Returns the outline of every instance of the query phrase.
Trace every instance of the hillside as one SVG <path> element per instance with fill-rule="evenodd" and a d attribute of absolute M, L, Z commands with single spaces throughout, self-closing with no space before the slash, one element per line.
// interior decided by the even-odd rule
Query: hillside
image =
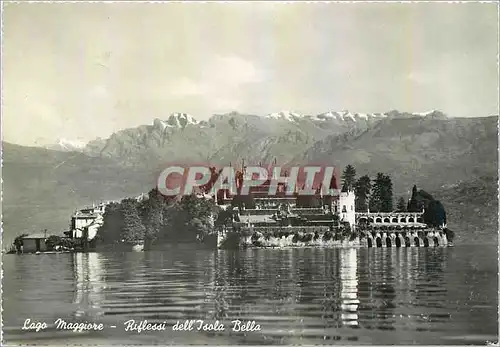
<path fill-rule="evenodd" d="M 372 176 L 379 172 L 390 173 L 393 178 L 396 194 L 408 193 L 414 183 L 429 190 L 435 190 L 451 182 L 466 181 L 477 176 L 496 176 L 498 165 L 497 150 L 498 146 L 497 131 L 497 117 L 444 119 L 424 117 L 413 118 L 400 118 L 384 119 L 371 128 L 338 135 L 331 135 L 317 142 L 303 153 L 293 159 L 291 163 L 329 163 L 335 166 L 344 167 L 349 164 L 355 165 L 359 175 L 368 174 Z"/>
<path fill-rule="evenodd" d="M 62 152 L 39 148 L 18 146 L 4 142 L 2 151 L 3 159 L 3 168 L 2 172 L 3 180 L 3 236 L 4 248 L 9 245 L 16 236 L 23 233 L 29 233 L 46 228 L 50 234 L 59 234 L 68 229 L 71 214 L 77 209 L 92 203 L 107 199 L 120 199 L 125 196 L 133 196 L 149 190 L 154 181 L 154 173 L 146 168 L 139 170 L 124 169 L 120 164 L 108 159 L 89 157 L 81 153 L 73 152 Z"/>
<path fill-rule="evenodd" d="M 448 227 L 455 231 L 457 238 L 456 243 L 487 243 L 498 244 L 498 176 L 473 177 L 471 180 L 446 186 L 432 194 L 436 199 L 441 201 L 447 210 Z"/>

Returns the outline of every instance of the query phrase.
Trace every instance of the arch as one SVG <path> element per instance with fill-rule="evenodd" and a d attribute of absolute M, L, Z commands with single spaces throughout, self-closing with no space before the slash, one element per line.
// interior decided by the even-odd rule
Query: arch
<path fill-rule="evenodd" d="M 401 240 L 399 236 L 397 238 L 396 236 L 395 242 L 395 246 L 397 247 L 401 247 Z"/>
<path fill-rule="evenodd" d="M 380 237 L 377 237 L 376 240 L 376 247 L 382 247 L 382 241 Z"/>
<path fill-rule="evenodd" d="M 407 247 L 411 247 L 411 241 L 409 237 L 407 235 L 405 238 L 405 246 Z"/>
<path fill-rule="evenodd" d="M 413 217 L 410 217 L 408 220 L 409 223 L 414 223 L 415 221 Z"/>
<path fill-rule="evenodd" d="M 435 235 L 433 239 L 434 243 L 435 248 L 436 247 L 440 245 L 439 240 L 440 239 L 436 236 Z"/>
<path fill-rule="evenodd" d="M 406 219 L 407 218 L 403 217 L 400 219 L 400 223 L 406 223 Z"/>
<path fill-rule="evenodd" d="M 378 223 L 382 223 L 382 218 L 378 217 L 379 218 L 376 218 L 375 222 Z"/>
<path fill-rule="evenodd" d="M 367 241 L 368 247 L 373 247 L 373 243 L 372 238 L 367 238 Z"/>
<path fill-rule="evenodd" d="M 414 242 L 416 247 L 420 247 L 420 241 L 418 237 L 414 237 Z"/>
<path fill-rule="evenodd" d="M 392 223 L 398 223 L 398 218 L 394 217 L 393 219 L 392 217 Z"/>
<path fill-rule="evenodd" d="M 386 247 L 392 247 L 392 241 L 390 237 L 388 236 L 386 239 Z"/>
<path fill-rule="evenodd" d="M 429 240 L 426 236 L 423 240 L 424 246 L 425 247 L 429 247 Z"/>
<path fill-rule="evenodd" d="M 390 223 L 390 219 L 389 218 L 385 218 L 384 221 L 384 223 Z"/>

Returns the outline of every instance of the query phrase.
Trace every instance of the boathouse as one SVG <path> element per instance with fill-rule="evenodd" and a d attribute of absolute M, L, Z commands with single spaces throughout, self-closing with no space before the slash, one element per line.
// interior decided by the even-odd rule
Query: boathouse
<path fill-rule="evenodd" d="M 43 252 L 48 250 L 46 243 L 47 236 L 46 233 L 33 233 L 22 237 L 22 240 L 23 252 L 26 253 Z"/>

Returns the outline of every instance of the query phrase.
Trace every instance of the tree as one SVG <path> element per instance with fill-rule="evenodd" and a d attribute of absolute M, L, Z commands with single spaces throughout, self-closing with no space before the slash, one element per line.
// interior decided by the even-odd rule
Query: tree
<path fill-rule="evenodd" d="M 216 220 L 215 221 L 215 226 L 226 226 L 231 223 L 232 223 L 233 219 L 233 212 L 232 208 L 228 208 L 228 209 L 220 211 Z"/>
<path fill-rule="evenodd" d="M 356 198 L 355 203 L 356 207 L 356 211 L 363 212 L 367 211 L 368 207 L 368 201 L 370 193 L 371 187 L 371 181 L 368 175 L 364 175 L 358 179 L 355 185 L 355 192 Z"/>
<path fill-rule="evenodd" d="M 378 173 L 376 178 L 373 180 L 372 193 L 370 197 L 369 206 L 370 211 L 375 212 L 380 212 L 381 210 L 383 191 L 383 182 L 384 176 L 382 173 Z"/>
<path fill-rule="evenodd" d="M 429 205 L 430 202 L 435 200 L 431 194 L 430 194 L 421 189 L 422 190 L 417 190 L 417 188 L 414 184 L 412 191 L 412 196 L 408 204 L 408 209 L 407 207 L 408 212 L 420 212 Z"/>
<path fill-rule="evenodd" d="M 442 226 L 446 224 L 446 213 L 444 207 L 439 200 L 431 200 L 427 206 L 423 215 L 424 222 L 428 225 L 434 227 L 438 227 Z"/>
<path fill-rule="evenodd" d="M 23 246 L 23 238 L 26 236 L 28 236 L 28 234 L 24 233 L 15 238 L 13 244 L 16 250 L 16 251 L 20 251 L 22 246 Z"/>
<path fill-rule="evenodd" d="M 400 212 L 406 212 L 407 206 L 407 204 L 404 198 L 402 197 L 400 197 L 397 203 L 397 211 Z"/>
<path fill-rule="evenodd" d="M 60 237 L 56 235 L 52 235 L 48 237 L 45 242 L 47 247 L 47 249 L 51 250 L 55 248 L 57 246 L 61 244 L 61 237 Z"/>
<path fill-rule="evenodd" d="M 412 194 L 410 199 L 407 205 L 407 211 L 410 212 L 419 212 L 417 200 L 418 191 L 416 185 L 414 185 L 412 189 Z"/>
<path fill-rule="evenodd" d="M 194 195 L 189 195 L 182 198 L 179 206 L 177 215 L 172 217 L 176 226 L 181 228 L 180 230 L 183 234 L 178 236 L 181 238 L 186 238 L 192 240 L 201 239 L 213 230 L 214 225 L 214 221 L 216 218 L 218 213 L 218 209 L 212 200 L 208 200 L 204 198 L 199 198 Z"/>
<path fill-rule="evenodd" d="M 121 231 L 123 227 L 123 219 L 121 211 L 121 203 L 112 203 L 107 205 L 105 211 L 103 215 L 103 222 L 102 226 L 98 229 L 96 238 L 98 243 L 109 244 L 119 242 L 120 238 Z"/>
<path fill-rule="evenodd" d="M 153 242 L 158 239 L 163 228 L 163 205 L 166 204 L 163 197 L 156 188 L 149 192 L 149 199 L 144 201 L 143 212 L 143 221 L 145 228 L 145 239 L 149 242 Z"/>
<path fill-rule="evenodd" d="M 347 165 L 344 170 L 341 177 L 342 179 L 342 191 L 345 192 L 349 190 L 353 190 L 355 186 L 356 180 L 356 172 L 355 168 L 351 165 Z"/>
<path fill-rule="evenodd" d="M 199 240 L 214 229 L 215 220 L 221 208 L 216 205 L 212 199 L 200 198 L 193 194 L 188 196 L 178 196 L 174 198 L 165 197 L 159 193 L 156 188 L 148 193 L 149 198 L 139 202 L 134 199 L 125 199 L 118 203 L 108 205 L 103 217 L 104 221 L 98 232 L 98 242 L 109 244 L 117 243 L 121 241 L 130 242 L 145 241 L 149 243 L 157 243 L 182 240 L 189 241 Z"/>
<path fill-rule="evenodd" d="M 138 209 L 138 204 L 136 199 L 124 199 L 121 204 L 121 212 L 123 219 L 123 226 L 122 230 L 120 234 L 120 239 L 126 242 L 134 242 L 143 241 L 145 237 L 146 230 L 140 217 Z"/>
<path fill-rule="evenodd" d="M 378 173 L 374 181 L 372 194 L 369 205 L 371 211 L 380 212 L 391 212 L 393 209 L 393 195 L 392 182 L 391 177 L 382 173 Z"/>

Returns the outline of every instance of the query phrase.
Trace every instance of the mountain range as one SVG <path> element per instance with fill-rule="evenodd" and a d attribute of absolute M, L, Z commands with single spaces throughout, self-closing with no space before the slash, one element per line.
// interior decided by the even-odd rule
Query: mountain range
<path fill-rule="evenodd" d="M 116 132 L 106 139 L 97 139 L 86 144 L 54 149 L 20 146 L 3 142 L 4 214 L 4 242 L 9 243 L 15 235 L 45 228 L 62 232 L 67 229 L 71 213 L 77 208 L 95 201 L 135 196 L 152 188 L 159 172 L 170 163 L 211 163 L 215 165 L 240 164 L 243 159 L 250 164 L 277 162 L 282 165 L 317 163 L 337 166 L 340 170 L 348 164 L 354 165 L 359 176 L 366 174 L 373 176 L 378 172 L 389 173 L 393 179 L 395 196 L 407 196 L 414 183 L 429 192 L 439 200 L 441 195 L 451 201 L 442 201 L 448 211 L 459 198 L 451 193 L 459 185 L 474 186 L 480 180 L 482 187 L 487 186 L 496 192 L 496 180 L 498 169 L 498 155 L 497 116 L 469 118 L 452 118 L 439 111 L 432 111 L 419 114 L 395 111 L 369 114 L 352 113 L 348 111 L 328 112 L 313 116 L 284 111 L 262 117 L 234 112 L 212 116 L 208 121 L 199 121 L 186 113 L 175 113 L 164 119 L 153 119 L 149 124 Z M 492 198 L 485 195 L 474 200 L 475 209 L 480 203 L 497 205 L 497 201 L 479 201 Z M 462 229 L 469 222 L 461 216 L 456 216 L 457 226 Z"/>
<path fill-rule="evenodd" d="M 401 118 L 446 119 L 446 115 L 438 111 L 427 112 L 422 115 L 393 111 L 385 113 L 363 114 L 346 111 L 336 112 L 328 112 L 314 116 L 302 115 L 287 110 L 262 117 L 234 112 L 221 115 L 214 115 L 207 121 L 198 121 L 192 116 L 182 113 L 175 113 L 165 120 L 155 119 L 151 124 L 123 130 L 115 133 L 106 139 L 100 139 L 89 142 L 83 151 L 90 156 L 111 157 L 133 166 L 138 163 L 162 162 L 184 160 L 182 161 L 227 163 L 245 159 L 249 162 L 269 162 L 276 158 L 279 163 L 286 163 L 301 153 L 316 142 L 329 136 L 369 129 L 379 122 Z"/>

